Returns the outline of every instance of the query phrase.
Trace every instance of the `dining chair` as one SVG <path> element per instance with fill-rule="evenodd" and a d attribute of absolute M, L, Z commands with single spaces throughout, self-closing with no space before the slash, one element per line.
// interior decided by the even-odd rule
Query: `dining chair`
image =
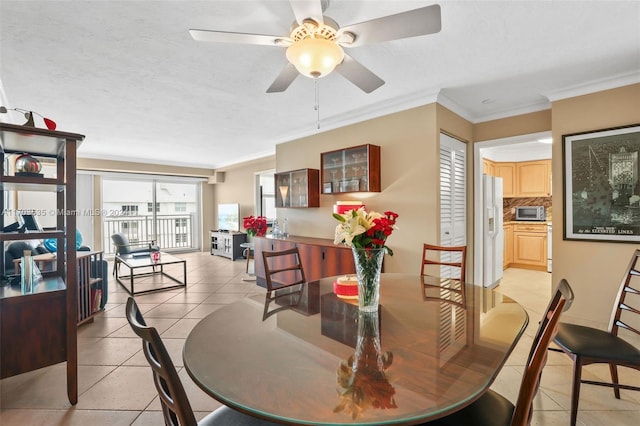
<path fill-rule="evenodd" d="M 573 300 L 573 291 L 566 280 L 562 279 L 557 286 L 544 315 L 541 320 L 530 351 L 521 383 L 519 393 L 515 405 L 506 398 L 490 389 L 468 406 L 443 418 L 424 424 L 431 426 L 528 426 L 531 420 L 532 410 L 532 403 L 538 389 L 542 371 L 547 359 L 547 350 L 557 330 L 561 313 L 569 308 Z"/>
<path fill-rule="evenodd" d="M 298 248 L 295 247 L 290 249 L 279 251 L 263 251 L 262 254 L 264 265 L 266 285 L 267 287 L 267 300 L 273 300 L 279 296 L 272 297 L 273 292 L 277 290 L 305 283 L 306 279 Z"/>
<path fill-rule="evenodd" d="M 445 292 L 435 297 L 431 297 L 427 294 L 423 293 L 424 299 L 446 299 L 462 305 L 465 304 L 466 255 L 466 246 L 442 246 L 427 244 L 423 244 L 423 249 L 421 269 L 421 275 L 432 275 L 443 278 L 439 283 L 423 281 L 424 289 L 427 293 L 434 289 Z M 435 266 L 440 266 L 439 270 L 432 274 L 429 274 L 429 269 Z"/>
<path fill-rule="evenodd" d="M 615 398 L 620 400 L 620 389 L 639 391 L 640 387 L 619 383 L 618 366 L 640 370 L 640 350 L 619 336 L 620 329 L 626 330 L 633 335 L 640 336 L 640 331 L 631 324 L 637 324 L 640 319 L 640 289 L 639 280 L 632 278 L 640 276 L 640 271 L 636 265 L 640 256 L 640 249 L 636 249 L 633 254 L 621 283 L 610 319 L 608 330 L 603 330 L 575 324 L 561 323 L 557 335 L 554 340 L 560 349 L 550 349 L 564 352 L 573 360 L 574 368 L 571 403 L 571 425 L 576 425 L 581 383 L 609 387 L 613 388 Z M 582 379 L 582 367 L 587 364 L 609 364 L 611 382 L 607 382 Z"/>
<path fill-rule="evenodd" d="M 153 372 L 153 380 L 159 396 L 166 425 L 173 426 L 206 426 L 213 425 L 224 426 L 228 425 L 241 426 L 264 426 L 275 425 L 275 423 L 256 418 L 224 406 L 217 409 L 198 422 L 195 417 L 183 386 L 172 361 L 156 328 L 147 325 L 133 297 L 129 297 L 126 306 L 126 317 L 133 330 L 143 341 L 143 351 Z"/>

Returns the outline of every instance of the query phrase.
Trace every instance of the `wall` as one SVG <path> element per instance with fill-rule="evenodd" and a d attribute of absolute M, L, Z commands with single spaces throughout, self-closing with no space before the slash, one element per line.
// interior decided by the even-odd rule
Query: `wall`
<path fill-rule="evenodd" d="M 290 234 L 332 239 L 337 222 L 332 217 L 332 207 L 337 200 L 362 200 L 369 210 L 382 211 L 391 210 L 399 213 L 398 230 L 388 239 L 388 244 L 394 251 L 394 256 L 385 258 L 385 270 L 389 272 L 418 272 L 423 242 L 438 242 L 439 236 L 439 153 L 438 140 L 440 127 L 446 127 L 448 133 L 464 138 L 471 137 L 470 124 L 444 108 L 434 103 L 281 144 L 276 147 L 276 167 L 279 172 L 304 168 L 320 169 L 320 153 L 365 144 L 372 144 L 381 146 L 381 193 L 371 193 L 335 195 L 325 194 L 321 195 L 319 208 L 303 209 L 278 208 L 278 219 L 289 218 Z"/>
<path fill-rule="evenodd" d="M 568 321 L 598 326 L 605 329 L 625 269 L 634 250 L 640 247 L 636 244 L 569 241 L 563 240 L 562 230 L 564 201 L 562 196 L 553 196 L 554 223 L 553 248 L 554 259 L 553 282 L 566 278 L 574 290 L 575 300 L 570 310 L 565 316 Z M 553 176 L 562 176 L 562 135 L 640 123 L 640 84 L 628 86 L 587 95 L 552 102 L 553 144 Z M 553 194 L 563 194 L 562 179 L 553 179 Z"/>
<path fill-rule="evenodd" d="M 275 169 L 275 156 L 270 156 L 262 159 L 256 160 L 217 170 L 217 172 L 224 172 L 224 182 L 212 185 L 214 192 L 213 204 L 205 212 L 209 212 L 212 219 L 212 228 L 206 228 L 207 232 L 211 229 L 215 229 L 215 225 L 217 222 L 217 211 L 216 207 L 218 203 L 240 203 L 240 230 L 243 231 L 241 218 L 255 214 L 255 202 L 254 198 L 255 184 L 255 177 L 256 173 Z"/>
<path fill-rule="evenodd" d="M 201 177 L 206 178 L 214 174 L 213 170 L 209 169 L 181 167 L 140 163 L 82 158 L 78 158 L 77 165 L 78 170 L 114 172 L 127 173 L 137 173 L 161 175 L 176 176 Z M 213 208 L 213 202 L 214 194 L 213 185 L 205 184 L 202 185 L 202 204 L 203 208 L 202 227 L 202 233 L 203 251 L 208 251 L 210 247 L 209 229 L 213 226 L 213 217 L 205 213 Z M 103 249 L 102 244 L 102 227 L 100 221 L 96 220 L 93 224 L 94 244 L 94 249 L 99 250 Z M 99 208 L 101 201 L 101 179 L 99 175 L 94 177 L 94 208 Z"/>
<path fill-rule="evenodd" d="M 552 120 L 551 110 L 544 110 L 535 112 L 474 124 L 473 129 L 473 138 L 474 142 L 479 142 L 516 136 L 537 133 L 551 130 Z"/>

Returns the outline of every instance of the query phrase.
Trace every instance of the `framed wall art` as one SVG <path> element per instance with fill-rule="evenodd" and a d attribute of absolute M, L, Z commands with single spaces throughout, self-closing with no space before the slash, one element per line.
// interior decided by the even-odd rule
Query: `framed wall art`
<path fill-rule="evenodd" d="M 564 240 L 580 240 L 640 243 L 640 190 L 639 179 L 640 124 L 628 126 L 574 134 L 563 135 L 564 233 Z"/>

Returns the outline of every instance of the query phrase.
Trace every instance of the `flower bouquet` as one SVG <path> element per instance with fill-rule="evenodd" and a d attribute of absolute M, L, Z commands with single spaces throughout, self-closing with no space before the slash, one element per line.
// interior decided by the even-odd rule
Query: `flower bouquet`
<path fill-rule="evenodd" d="M 243 217 L 243 226 L 249 236 L 265 236 L 267 229 L 267 224 L 266 217 L 260 216 L 255 217 L 253 216 Z"/>
<path fill-rule="evenodd" d="M 358 281 L 358 300 L 360 310 L 369 311 L 377 311 L 379 299 L 379 281 L 383 258 L 385 253 L 393 256 L 393 252 L 386 244 L 386 240 L 393 232 L 398 214 L 389 210 L 383 214 L 375 212 L 367 212 L 363 207 L 356 210 L 350 210 L 343 214 L 333 213 L 334 218 L 340 222 L 335 229 L 334 244 L 342 243 L 352 248 Z"/>

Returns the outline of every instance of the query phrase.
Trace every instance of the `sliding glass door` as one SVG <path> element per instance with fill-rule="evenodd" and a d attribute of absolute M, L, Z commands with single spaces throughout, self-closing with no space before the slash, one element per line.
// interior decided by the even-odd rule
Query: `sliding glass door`
<path fill-rule="evenodd" d="M 102 181 L 102 194 L 103 246 L 108 254 L 115 252 L 110 236 L 116 233 L 124 233 L 132 244 L 147 244 L 153 240 L 163 251 L 200 249 L 200 182 L 175 181 L 168 178 L 111 178 L 105 177 Z"/>

